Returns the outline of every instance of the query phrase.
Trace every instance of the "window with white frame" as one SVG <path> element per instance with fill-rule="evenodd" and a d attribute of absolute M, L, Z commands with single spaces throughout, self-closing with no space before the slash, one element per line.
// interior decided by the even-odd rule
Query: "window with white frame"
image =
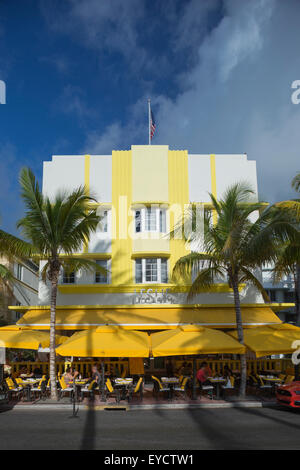
<path fill-rule="evenodd" d="M 22 281 L 23 275 L 23 267 L 22 265 L 18 263 L 16 267 L 16 278 L 21 281 Z"/>
<path fill-rule="evenodd" d="M 166 219 L 166 211 L 165 209 L 149 207 L 146 207 L 141 209 L 137 209 L 135 212 L 135 229 L 136 233 L 145 232 L 155 232 L 166 233 L 167 228 Z"/>
<path fill-rule="evenodd" d="M 74 284 L 75 282 L 75 274 L 74 270 L 73 272 L 64 271 L 63 274 L 63 283 L 66 284 Z"/>
<path fill-rule="evenodd" d="M 108 274 L 106 271 L 106 273 L 100 270 L 98 272 L 96 269 L 95 276 L 95 283 L 106 284 L 108 283 Z M 108 265 L 107 260 L 100 259 L 95 261 L 97 265 L 106 270 L 108 269 Z"/>
<path fill-rule="evenodd" d="M 102 212 L 101 210 L 100 231 L 103 233 L 107 233 L 108 231 L 108 210 L 103 210 Z"/>
<path fill-rule="evenodd" d="M 140 258 L 135 260 L 135 283 L 168 283 L 168 264 L 166 258 Z"/>

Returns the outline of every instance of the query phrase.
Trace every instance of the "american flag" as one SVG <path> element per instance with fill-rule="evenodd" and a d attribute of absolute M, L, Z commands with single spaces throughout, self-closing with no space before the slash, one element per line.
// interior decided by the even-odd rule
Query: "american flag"
<path fill-rule="evenodd" d="M 156 129 L 156 126 L 152 110 L 151 109 L 150 116 L 150 133 L 151 141 L 153 137 Z"/>

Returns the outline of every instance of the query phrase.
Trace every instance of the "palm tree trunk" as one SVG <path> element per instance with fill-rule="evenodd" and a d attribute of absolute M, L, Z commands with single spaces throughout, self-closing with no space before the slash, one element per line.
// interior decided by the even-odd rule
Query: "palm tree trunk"
<path fill-rule="evenodd" d="M 241 344 L 244 344 L 244 335 L 243 331 L 241 311 L 240 300 L 237 276 L 232 274 L 231 279 L 234 297 L 235 310 L 236 314 L 236 324 L 237 328 L 238 340 Z M 241 372 L 240 393 L 239 391 L 241 397 L 244 397 L 246 393 L 247 368 L 246 358 L 246 354 L 241 354 L 240 357 Z"/>
<path fill-rule="evenodd" d="M 51 396 L 51 400 L 57 400 L 57 395 L 56 374 L 56 357 L 55 346 L 56 348 L 55 339 L 55 334 L 56 312 L 57 285 L 58 283 L 58 273 L 54 273 L 51 277 L 51 292 L 50 315 L 50 374 Z"/>

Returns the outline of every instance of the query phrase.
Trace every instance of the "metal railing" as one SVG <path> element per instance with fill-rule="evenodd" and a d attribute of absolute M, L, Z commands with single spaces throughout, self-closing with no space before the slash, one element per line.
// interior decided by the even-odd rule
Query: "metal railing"
<path fill-rule="evenodd" d="M 250 374 L 250 372 L 256 373 L 260 371 L 271 371 L 286 372 L 286 370 L 292 368 L 293 365 L 290 359 L 255 359 L 253 360 L 247 360 L 247 370 Z M 232 371 L 240 371 L 240 360 L 223 359 L 225 360 L 214 360 L 206 359 L 205 362 L 207 362 L 213 373 L 221 373 L 224 367 L 224 366 L 228 366 Z M 180 367 L 185 364 L 191 365 L 191 361 L 185 360 L 176 360 L 176 369 Z M 204 359 L 196 359 L 197 368 L 199 368 L 201 363 L 204 362 Z"/>
<path fill-rule="evenodd" d="M 247 366 L 248 372 L 256 373 L 260 371 L 273 371 L 284 372 L 294 367 L 290 359 L 249 359 L 247 362 Z M 197 369 L 204 360 L 208 363 L 213 373 L 221 373 L 225 365 L 228 366 L 232 371 L 240 371 L 240 360 L 224 359 L 220 360 L 202 359 L 196 359 Z M 49 362 L 15 362 L 11 364 L 12 369 L 12 373 L 19 373 L 21 369 L 25 367 L 29 373 L 33 372 L 36 369 L 40 369 L 43 374 L 49 374 Z M 127 360 L 104 360 L 105 372 L 110 372 L 117 376 L 127 375 L 129 370 L 129 364 Z M 94 361 L 76 361 L 71 364 L 83 377 L 90 375 Z M 191 366 L 193 360 L 176 360 L 174 357 L 174 365 L 177 370 L 183 365 Z M 57 373 L 63 374 L 69 363 L 63 362 L 57 362 L 56 367 Z M 145 372 L 147 373 L 147 368 Z"/>
<path fill-rule="evenodd" d="M 18 373 L 24 368 L 26 368 L 29 374 L 36 369 L 40 369 L 43 374 L 49 375 L 49 362 L 15 362 L 11 363 L 12 373 Z M 124 360 L 120 361 L 104 361 L 105 373 L 110 371 L 117 375 L 121 375 L 125 372 L 127 375 L 128 371 L 128 361 Z M 92 367 L 96 362 L 94 361 L 76 361 L 72 362 L 72 366 L 84 377 L 90 375 Z M 56 362 L 56 372 L 62 374 L 64 373 L 66 368 L 71 363 L 63 362 Z"/>

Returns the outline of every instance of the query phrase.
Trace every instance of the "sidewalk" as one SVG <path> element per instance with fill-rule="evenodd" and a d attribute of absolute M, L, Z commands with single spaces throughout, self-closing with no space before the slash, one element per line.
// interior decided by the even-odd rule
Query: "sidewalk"
<path fill-rule="evenodd" d="M 213 400 L 205 396 L 200 398 L 198 395 L 197 400 L 192 400 L 188 397 L 186 400 L 180 395 L 176 395 L 172 401 L 160 397 L 157 399 L 153 396 L 151 387 L 145 386 L 143 400 L 141 402 L 139 398 L 134 396 L 130 402 L 126 400 L 122 400 L 117 404 L 114 398 L 107 398 L 106 402 L 102 402 L 100 396 L 96 395 L 93 401 L 86 398 L 81 402 L 76 404 L 76 409 L 86 409 L 93 408 L 96 410 L 124 410 L 128 411 L 133 410 L 173 409 L 221 408 L 233 408 L 244 407 L 258 408 L 272 406 L 276 406 L 276 401 L 273 397 L 269 398 L 265 397 L 248 396 L 242 400 L 235 396 L 229 396 L 225 399 Z M 22 409 L 71 409 L 73 406 L 69 397 L 66 397 L 54 403 L 49 400 L 38 400 L 30 402 L 11 402 L 4 406 L 8 407 Z"/>

